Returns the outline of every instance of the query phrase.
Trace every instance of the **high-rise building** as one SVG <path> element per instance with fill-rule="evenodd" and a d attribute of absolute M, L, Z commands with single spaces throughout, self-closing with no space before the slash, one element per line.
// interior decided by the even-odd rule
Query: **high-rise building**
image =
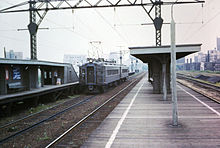
<path fill-rule="evenodd" d="M 220 51 L 216 50 L 209 50 L 209 62 L 215 62 L 219 60 L 220 58 Z"/>
<path fill-rule="evenodd" d="M 86 55 L 64 55 L 64 57 L 63 62 L 66 63 L 71 63 L 73 65 L 80 65 L 86 62 L 87 58 L 86 60 Z"/>
<path fill-rule="evenodd" d="M 220 37 L 218 37 L 217 40 L 217 50 L 220 51 Z"/>
<path fill-rule="evenodd" d="M 206 62 L 206 54 L 202 53 L 203 52 L 199 52 L 198 55 L 198 62 Z"/>
<path fill-rule="evenodd" d="M 9 59 L 23 59 L 23 52 L 15 52 L 12 50 L 8 51 L 10 52 L 6 52 L 6 58 Z"/>
<path fill-rule="evenodd" d="M 64 56 L 63 62 L 65 63 L 69 63 L 72 64 L 77 74 L 78 76 L 79 74 L 79 66 L 85 63 L 86 63 L 87 59 L 86 57 L 88 56 L 84 55 L 67 55 L 69 54 L 65 55 Z"/>

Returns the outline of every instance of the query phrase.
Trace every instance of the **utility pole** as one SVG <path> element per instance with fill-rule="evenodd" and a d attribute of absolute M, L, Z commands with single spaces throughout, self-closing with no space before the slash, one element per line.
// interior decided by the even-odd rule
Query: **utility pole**
<path fill-rule="evenodd" d="M 4 58 L 6 58 L 6 47 L 4 47 Z"/>
<path fill-rule="evenodd" d="M 122 71 L 121 69 L 122 65 L 122 51 L 120 49 L 120 79 L 121 77 L 122 73 L 121 75 Z"/>
<path fill-rule="evenodd" d="M 173 107 L 172 116 L 173 120 L 172 121 L 172 125 L 174 126 L 178 126 L 178 114 L 177 110 L 178 112 L 177 105 L 177 98 L 176 81 L 176 52 L 175 47 L 176 49 L 175 36 L 175 24 L 173 16 L 173 4 L 171 7 L 171 23 L 170 27 L 171 33 L 171 83 L 172 99 L 172 109 Z"/>

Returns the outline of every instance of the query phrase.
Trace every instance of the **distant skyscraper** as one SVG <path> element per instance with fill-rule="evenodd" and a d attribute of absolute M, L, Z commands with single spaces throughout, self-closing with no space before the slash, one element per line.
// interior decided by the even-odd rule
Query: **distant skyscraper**
<path fill-rule="evenodd" d="M 70 55 L 66 54 L 67 55 L 64 55 L 63 63 L 64 61 L 64 63 L 68 63 L 72 64 L 78 76 L 79 74 L 79 66 L 83 64 L 87 61 L 86 55 Z"/>
<path fill-rule="evenodd" d="M 217 50 L 220 51 L 220 38 L 218 36 L 217 41 Z"/>
<path fill-rule="evenodd" d="M 15 52 L 12 50 L 8 51 L 10 52 L 6 52 L 6 58 L 9 59 L 23 59 L 23 52 Z"/>
<path fill-rule="evenodd" d="M 86 62 L 87 58 L 86 60 L 86 55 L 69 55 L 68 54 L 64 55 L 64 57 L 63 62 L 66 63 L 71 63 L 73 65 L 81 65 Z"/>

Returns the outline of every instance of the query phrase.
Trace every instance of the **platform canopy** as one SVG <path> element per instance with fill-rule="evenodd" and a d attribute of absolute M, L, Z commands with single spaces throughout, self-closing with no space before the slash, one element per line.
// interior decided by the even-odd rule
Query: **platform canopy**
<path fill-rule="evenodd" d="M 0 58 L 0 62 L 3 66 L 3 64 L 6 65 L 10 65 L 8 64 L 15 65 L 28 65 L 43 66 L 52 66 L 63 67 L 68 65 L 72 65 L 68 63 L 64 63 L 52 62 L 48 61 L 32 60 L 16 59 L 10 59 Z"/>
<path fill-rule="evenodd" d="M 155 57 L 159 58 L 165 55 L 169 56 L 171 52 L 170 44 L 166 46 L 153 46 L 135 47 L 129 47 L 130 50 L 130 54 L 135 57 L 140 59 L 141 60 L 145 63 L 148 63 L 151 58 L 151 57 Z M 201 51 L 201 45 L 203 44 L 186 44 L 184 45 L 176 45 L 176 58 L 178 59 L 186 56 L 193 53 Z"/>

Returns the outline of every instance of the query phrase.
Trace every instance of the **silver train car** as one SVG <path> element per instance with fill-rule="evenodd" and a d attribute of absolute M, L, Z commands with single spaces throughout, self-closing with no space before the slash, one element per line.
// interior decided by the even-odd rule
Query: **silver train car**
<path fill-rule="evenodd" d="M 123 65 L 116 64 L 111 62 L 101 61 L 91 61 L 87 63 L 86 63 L 81 66 L 80 65 L 79 74 L 79 81 L 81 88 L 87 92 L 101 92 L 105 91 L 105 89 L 112 85 L 116 85 L 121 82 L 126 80 L 128 76 L 129 70 L 127 66 Z"/>

